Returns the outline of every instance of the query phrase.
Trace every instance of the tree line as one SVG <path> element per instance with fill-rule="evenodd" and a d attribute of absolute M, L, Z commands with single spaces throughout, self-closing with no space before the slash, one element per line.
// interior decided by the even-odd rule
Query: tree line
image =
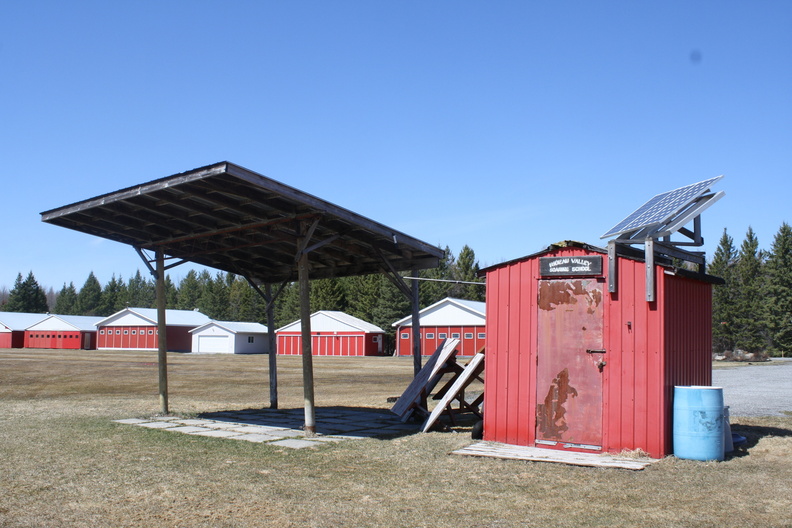
<path fill-rule="evenodd" d="M 781 225 L 768 252 L 760 248 L 758 239 L 750 226 L 739 249 L 725 229 L 707 269 L 709 274 L 725 279 L 725 284 L 713 287 L 713 353 L 728 355 L 743 354 L 789 356 L 792 352 L 792 229 L 786 222 Z M 79 290 L 70 282 L 57 292 L 40 287 L 31 271 L 25 279 L 19 274 L 11 291 L 0 291 L 0 311 L 108 316 L 128 307 L 155 307 L 155 283 L 138 272 L 128 280 L 113 276 L 103 287 L 92 272 Z M 177 285 L 168 276 L 165 281 L 166 307 L 173 309 L 198 310 L 215 320 L 249 321 L 266 323 L 265 302 L 244 278 L 227 273 L 190 270 Z M 383 274 L 316 280 L 311 283 L 311 310 L 339 310 L 372 323 L 393 335 L 392 323 L 408 315 L 411 311 L 410 302 Z M 421 278 L 456 282 L 421 281 L 419 305 L 423 308 L 447 297 L 484 301 L 485 287 L 464 283 L 483 281 L 478 278 L 479 265 L 472 249 L 465 245 L 456 257 L 447 246 L 439 267 L 420 271 Z M 274 306 L 276 329 L 299 319 L 299 295 L 297 283 L 290 283 L 283 289 Z"/>
<path fill-rule="evenodd" d="M 57 291 L 47 290 L 38 284 L 31 270 L 25 279 L 20 272 L 11 291 L 0 292 L 0 311 L 70 315 L 109 316 L 127 307 L 154 308 L 156 303 L 155 280 L 138 271 L 128 280 L 114 276 L 102 286 L 92 271 L 80 289 L 71 282 Z M 176 285 L 167 274 L 165 281 L 166 307 L 170 309 L 197 310 L 215 320 L 259 322 L 266 324 L 266 302 L 244 278 L 230 273 L 191 270 Z M 392 340 L 395 330 L 391 324 L 411 313 L 411 303 L 384 274 L 370 275 L 311 281 L 311 311 L 328 310 L 342 311 L 381 327 Z M 446 297 L 484 301 L 483 279 L 478 278 L 479 264 L 472 249 L 466 245 L 456 257 L 447 246 L 439 267 L 420 271 L 419 277 L 432 280 L 420 281 L 420 307 L 424 308 Z M 300 318 L 298 284 L 288 283 L 273 304 L 277 329 Z M 482 285 L 466 284 L 479 281 Z"/>
<path fill-rule="evenodd" d="M 792 229 L 785 221 L 776 234 L 769 251 L 760 249 L 758 238 L 750 226 L 738 249 L 734 244 L 733 238 L 724 230 L 712 259 L 707 268 L 708 273 L 725 279 L 726 284 L 713 288 L 713 349 L 715 353 L 740 358 L 747 354 L 754 357 L 769 356 L 789 356 L 792 351 Z"/>

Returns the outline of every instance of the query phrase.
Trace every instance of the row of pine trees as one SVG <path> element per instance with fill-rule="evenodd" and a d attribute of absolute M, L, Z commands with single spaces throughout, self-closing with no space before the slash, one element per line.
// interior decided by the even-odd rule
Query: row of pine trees
<path fill-rule="evenodd" d="M 127 307 L 154 308 L 156 300 L 154 280 L 138 272 L 128 280 L 114 276 L 102 286 L 92 271 L 79 291 L 73 283 L 65 284 L 59 292 L 48 292 L 39 285 L 31 271 L 25 279 L 20 273 L 5 300 L 0 297 L 0 311 L 73 315 L 109 316 Z M 266 324 L 266 303 L 244 278 L 228 273 L 190 270 L 176 285 L 168 275 L 165 280 L 166 306 L 170 309 L 197 310 L 215 320 L 261 322 Z M 311 310 L 338 310 L 370 322 L 393 335 L 392 323 L 410 314 L 410 301 L 383 274 L 316 280 L 311 283 Z M 422 309 L 446 297 L 484 301 L 483 279 L 478 278 L 479 265 L 472 249 L 466 245 L 456 257 L 447 246 L 439 267 L 419 272 L 421 277 L 441 281 L 420 281 L 420 304 Z M 276 329 L 299 319 L 299 293 L 297 283 L 287 285 L 279 295 L 274 306 Z M 481 285 L 465 284 L 479 281 Z"/>
<path fill-rule="evenodd" d="M 792 352 L 792 228 L 783 222 L 768 251 L 760 249 L 759 242 L 751 227 L 738 249 L 725 229 L 707 269 L 708 274 L 724 278 L 727 284 L 713 288 L 713 353 L 732 354 L 739 351 L 756 355 L 789 356 Z M 19 274 L 13 289 L 4 297 L 0 295 L 0 310 L 18 312 L 108 316 L 126 307 L 155 307 L 155 288 L 153 280 L 138 272 L 127 281 L 114 276 L 103 287 L 92 272 L 78 292 L 73 283 L 66 285 L 58 292 L 47 292 L 38 285 L 31 271 L 25 280 Z M 166 277 L 167 308 L 197 310 L 216 320 L 266 322 L 265 302 L 243 278 L 226 273 L 191 270 L 177 285 Z M 373 275 L 313 281 L 311 287 L 311 310 L 340 310 L 370 322 L 393 334 L 391 324 L 410 314 L 410 302 L 384 275 Z M 439 268 L 421 271 L 421 277 L 455 282 L 421 281 L 420 308 L 428 306 L 448 296 L 483 301 L 486 288 L 466 282 L 478 282 L 479 265 L 472 249 L 465 245 L 456 258 L 448 247 Z M 279 296 L 275 306 L 276 328 L 299 319 L 299 292 L 296 284 L 289 284 Z"/>
<path fill-rule="evenodd" d="M 715 287 L 713 295 L 713 348 L 716 353 L 731 354 L 738 358 L 745 353 L 760 357 L 765 355 L 788 356 L 792 353 L 792 228 L 785 222 L 781 226 L 775 236 L 769 251 L 760 249 L 759 242 L 753 230 L 749 228 L 739 248 L 735 246 L 732 238 L 725 229 L 708 268 L 708 273 L 725 279 L 726 285 Z"/>

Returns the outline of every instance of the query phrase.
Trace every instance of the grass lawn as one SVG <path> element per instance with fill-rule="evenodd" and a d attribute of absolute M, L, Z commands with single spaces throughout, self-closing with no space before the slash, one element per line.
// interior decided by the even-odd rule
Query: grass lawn
<path fill-rule="evenodd" d="M 600 526 L 771 527 L 792 526 L 792 416 L 759 418 L 731 417 L 732 429 L 749 438 L 748 451 L 718 464 L 667 458 L 640 472 L 448 455 L 451 451 L 471 443 L 468 429 L 384 439 L 349 440 L 319 447 L 296 450 L 269 445 L 173 433 L 114 423 L 116 419 L 154 416 L 158 411 L 156 352 L 0 350 L 0 527 L 335 527 L 339 526 L 434 527 Z M 173 414 L 189 415 L 209 411 L 268 407 L 267 356 L 169 355 L 170 408 Z M 389 408 L 386 398 L 400 395 L 412 378 L 411 358 L 315 358 L 316 406 Z M 279 407 L 302 407 L 301 357 L 278 357 Z"/>

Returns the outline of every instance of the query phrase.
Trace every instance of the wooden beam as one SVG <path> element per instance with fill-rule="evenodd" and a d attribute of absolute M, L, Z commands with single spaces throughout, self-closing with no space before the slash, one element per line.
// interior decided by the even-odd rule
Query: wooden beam
<path fill-rule="evenodd" d="M 169 414 L 168 395 L 167 364 L 167 337 L 165 285 L 164 254 L 161 249 L 157 249 L 156 254 L 156 297 L 158 332 L 158 359 L 159 391 L 160 409 L 162 414 Z"/>
<path fill-rule="evenodd" d="M 421 339 L 419 295 L 419 281 L 416 279 L 412 279 L 411 284 L 412 331 L 412 339 L 414 375 L 418 374 L 422 368 L 421 363 Z M 413 270 L 412 275 L 417 276 L 417 270 Z"/>
<path fill-rule="evenodd" d="M 269 355 L 268 359 L 270 392 L 270 409 L 278 409 L 278 393 L 277 370 L 276 360 L 277 356 L 277 340 L 275 332 L 275 323 L 273 302 L 275 299 L 272 294 L 272 287 L 269 283 L 265 285 L 265 292 L 268 298 L 266 310 L 268 331 Z M 286 283 L 284 282 L 278 291 L 276 297 L 282 290 Z"/>
<path fill-rule="evenodd" d="M 316 430 L 314 384 L 312 358 L 311 312 L 310 301 L 310 279 L 308 254 L 305 250 L 320 220 L 316 219 L 309 227 L 304 237 L 298 241 L 297 262 L 300 305 L 303 377 L 305 423 L 304 428 L 305 436 L 310 437 L 315 436 Z"/>

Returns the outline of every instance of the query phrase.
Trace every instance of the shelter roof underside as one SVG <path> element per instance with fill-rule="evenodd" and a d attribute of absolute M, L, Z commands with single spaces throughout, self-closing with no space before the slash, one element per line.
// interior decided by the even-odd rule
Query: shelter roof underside
<path fill-rule="evenodd" d="M 162 250 L 168 259 L 181 259 L 247 277 L 262 284 L 297 280 L 296 259 L 300 250 L 307 248 L 311 279 L 325 278 L 436 267 L 443 254 L 442 250 L 352 212 L 276 181 L 228 162 L 221 162 L 41 213 L 43 221 L 126 244 L 148 251 Z"/>

